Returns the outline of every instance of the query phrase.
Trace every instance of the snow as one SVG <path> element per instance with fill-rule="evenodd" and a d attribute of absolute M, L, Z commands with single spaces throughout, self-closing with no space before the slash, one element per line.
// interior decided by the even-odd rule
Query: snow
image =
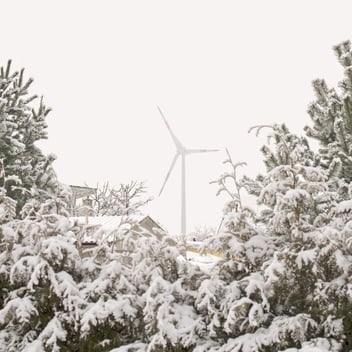
<path fill-rule="evenodd" d="M 343 201 L 336 205 L 336 206 L 335 210 L 337 214 L 345 213 L 351 211 L 352 209 L 352 199 L 348 200 Z"/>
<path fill-rule="evenodd" d="M 83 315 L 81 319 L 81 331 L 83 335 L 88 334 L 91 330 L 91 326 L 96 326 L 105 321 L 110 315 L 114 317 L 115 321 L 123 325 L 126 320 L 133 319 L 136 315 L 137 311 L 131 304 L 131 299 L 127 297 L 117 297 L 117 299 L 110 299 L 106 301 L 100 300 L 94 303 L 91 303 L 88 308 Z"/>
<path fill-rule="evenodd" d="M 83 227 L 84 231 L 83 237 L 81 239 L 82 243 L 89 243 L 96 244 L 100 240 L 106 240 L 110 241 L 115 234 L 124 234 L 131 230 L 132 226 L 136 224 L 140 224 L 144 219 L 148 217 L 147 215 L 143 215 L 135 214 L 136 215 L 120 216 L 97 216 L 87 217 L 83 216 L 70 218 L 71 224 L 76 224 Z M 148 229 L 142 226 L 143 233 L 155 236 L 159 236 L 159 229 Z"/>
<path fill-rule="evenodd" d="M 317 256 L 316 250 L 315 249 L 311 249 L 311 250 L 300 251 L 297 256 L 296 259 L 296 263 L 299 269 L 301 269 L 303 265 L 307 265 L 314 262 Z"/>
<path fill-rule="evenodd" d="M 5 178 L 5 182 L 7 182 L 11 181 L 17 184 L 21 184 L 22 182 L 20 178 L 16 175 L 9 175 L 11 176 L 6 176 Z"/>
<path fill-rule="evenodd" d="M 45 352 L 45 350 L 43 346 L 41 341 L 37 340 L 35 340 L 27 345 L 22 352 Z"/>
<path fill-rule="evenodd" d="M 42 331 L 41 335 L 46 339 L 45 345 L 48 347 L 50 346 L 52 352 L 59 352 L 62 350 L 61 349 L 57 344 L 58 341 L 65 341 L 67 336 L 67 333 L 63 327 L 60 320 L 57 318 L 58 314 L 56 314 L 52 320 L 47 324 L 46 328 Z"/>
<path fill-rule="evenodd" d="M 77 217 L 71 217 L 71 223 L 76 222 L 80 225 L 99 226 L 102 230 L 107 232 L 112 231 L 117 229 L 128 220 L 128 223 L 133 222 L 131 223 L 139 222 L 144 219 L 145 216 L 134 215 L 136 216 L 101 216 L 87 217 L 83 216 Z"/>
<path fill-rule="evenodd" d="M 16 321 L 21 324 L 28 322 L 30 319 L 31 315 L 37 313 L 37 311 L 31 299 L 27 297 L 20 298 L 19 297 L 12 300 L 6 304 L 4 308 L 0 312 L 0 324 L 3 324 L 12 319 Z"/>
<path fill-rule="evenodd" d="M 210 273 L 210 272 L 217 262 L 223 258 L 216 256 L 208 254 L 200 254 L 195 252 L 187 251 L 186 252 L 186 256 L 188 263 L 190 263 L 199 266 L 199 267 L 202 271 L 206 273 Z"/>
<path fill-rule="evenodd" d="M 264 271 L 264 275 L 268 283 L 269 282 L 276 282 L 280 280 L 280 276 L 284 275 L 284 274 L 286 270 L 284 263 L 283 263 L 278 259 L 278 255 L 276 252 L 273 259 L 265 269 Z"/>
<path fill-rule="evenodd" d="M 138 341 L 127 345 L 121 346 L 121 347 L 110 350 L 110 352 L 146 352 L 147 350 L 148 345 L 144 343 Z"/>
<path fill-rule="evenodd" d="M 342 346 L 336 341 L 332 339 L 321 338 L 317 338 L 302 343 L 302 348 L 299 349 L 295 348 L 290 348 L 280 352 L 340 352 Z"/>

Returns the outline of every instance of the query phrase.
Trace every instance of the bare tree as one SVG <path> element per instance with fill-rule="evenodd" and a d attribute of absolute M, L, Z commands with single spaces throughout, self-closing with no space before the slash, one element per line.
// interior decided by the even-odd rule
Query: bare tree
<path fill-rule="evenodd" d="M 109 182 L 105 182 L 100 188 L 97 184 L 97 191 L 93 198 L 94 208 L 96 215 L 128 215 L 140 213 L 140 208 L 147 204 L 153 198 L 149 197 L 146 198 L 142 196 L 146 193 L 146 187 L 144 182 L 131 181 L 129 184 L 120 184 L 119 188 L 110 187 Z"/>

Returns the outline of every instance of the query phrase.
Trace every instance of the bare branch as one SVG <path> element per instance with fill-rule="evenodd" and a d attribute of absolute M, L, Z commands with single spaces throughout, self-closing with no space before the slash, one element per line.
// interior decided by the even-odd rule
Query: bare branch
<path fill-rule="evenodd" d="M 130 183 L 126 184 L 121 183 L 119 188 L 110 187 L 109 183 L 105 182 L 102 187 L 97 186 L 97 192 L 93 200 L 95 204 L 94 208 L 95 208 L 96 215 L 119 215 L 117 216 L 134 214 L 140 212 L 140 208 L 142 207 L 153 199 L 149 197 L 143 199 L 142 196 L 146 191 L 146 187 L 144 182 L 131 181 Z"/>

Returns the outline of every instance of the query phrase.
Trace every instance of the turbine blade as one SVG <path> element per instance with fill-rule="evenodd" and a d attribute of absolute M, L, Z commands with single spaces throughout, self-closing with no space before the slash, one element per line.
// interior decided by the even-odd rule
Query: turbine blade
<path fill-rule="evenodd" d="M 168 180 L 173 168 L 174 168 L 174 166 L 179 155 L 178 152 L 174 157 L 170 167 L 163 184 L 161 189 L 159 193 L 159 197 L 160 196 Z"/>
<path fill-rule="evenodd" d="M 213 152 L 217 152 L 220 150 L 214 149 L 186 149 L 185 152 L 186 154 L 201 153 Z"/>
<path fill-rule="evenodd" d="M 159 106 L 157 107 L 166 125 L 167 129 L 168 129 L 171 136 L 177 148 L 177 150 L 182 150 L 185 148 L 182 145 L 182 144 L 175 135 L 172 130 L 164 115 Z"/>

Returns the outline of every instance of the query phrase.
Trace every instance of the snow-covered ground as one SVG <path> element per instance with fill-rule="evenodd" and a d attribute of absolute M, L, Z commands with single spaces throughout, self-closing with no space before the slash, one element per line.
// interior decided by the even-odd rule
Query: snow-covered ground
<path fill-rule="evenodd" d="M 186 254 L 187 261 L 191 263 L 199 266 L 201 270 L 205 272 L 205 273 L 209 273 L 210 271 L 214 266 L 221 258 L 220 257 L 208 254 L 201 254 L 189 251 L 187 251 Z"/>

